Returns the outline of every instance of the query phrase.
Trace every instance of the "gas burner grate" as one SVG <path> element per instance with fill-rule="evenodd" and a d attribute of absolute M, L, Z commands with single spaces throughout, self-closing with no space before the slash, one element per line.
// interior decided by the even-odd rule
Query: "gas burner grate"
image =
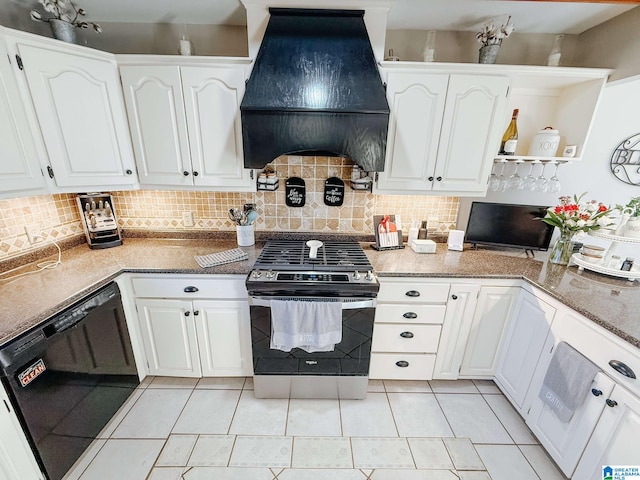
<path fill-rule="evenodd" d="M 323 242 L 323 246 L 319 248 L 316 260 L 309 258 L 310 248 L 306 245 L 306 241 L 288 240 L 271 240 L 266 243 L 254 266 L 255 269 L 269 269 L 277 266 L 278 270 L 312 270 L 327 271 L 331 270 L 338 271 L 365 271 L 372 270 L 372 266 L 362 248 L 356 241 L 331 241 Z"/>

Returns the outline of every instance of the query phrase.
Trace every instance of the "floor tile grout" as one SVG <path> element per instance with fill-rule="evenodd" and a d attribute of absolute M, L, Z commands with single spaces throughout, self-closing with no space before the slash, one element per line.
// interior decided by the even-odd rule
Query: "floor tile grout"
<path fill-rule="evenodd" d="M 199 381 L 193 386 L 182 385 L 172 388 L 155 387 L 149 388 L 153 380 L 140 389 L 142 393 L 135 399 L 107 437 L 103 438 L 103 443 L 88 462 L 79 477 L 81 478 L 98 455 L 102 451 L 109 441 L 120 440 L 149 440 L 162 441 L 162 445 L 152 463 L 153 466 L 146 478 L 150 478 L 154 468 L 172 467 L 168 465 L 156 465 L 169 443 L 170 438 L 189 435 L 197 437 L 184 461 L 187 465 L 175 467 L 183 469 L 183 474 L 192 469 L 189 464 L 194 454 L 196 446 L 203 436 L 215 436 L 219 435 L 233 437 L 224 468 L 250 468 L 245 466 L 239 467 L 231 467 L 231 461 L 239 438 L 244 437 L 281 437 L 290 439 L 289 466 L 285 468 L 279 467 L 269 467 L 273 480 L 277 480 L 285 470 L 299 468 L 324 468 L 316 467 L 294 467 L 294 451 L 297 439 L 304 437 L 321 439 L 334 438 L 347 438 L 350 450 L 350 459 L 352 467 L 343 470 L 359 470 L 364 479 L 369 479 L 379 467 L 371 468 L 368 475 L 360 468 L 356 467 L 356 458 L 353 442 L 362 438 L 381 439 L 402 439 L 409 450 L 410 461 L 413 465 L 412 470 L 424 470 L 417 467 L 416 453 L 409 440 L 415 438 L 438 438 L 443 442 L 449 462 L 453 465 L 454 469 L 446 469 L 457 475 L 458 470 L 451 455 L 450 449 L 443 440 L 447 438 L 465 438 L 457 437 L 450 421 L 441 405 L 439 395 L 481 395 L 486 406 L 505 431 L 512 443 L 485 443 L 469 441 L 477 456 L 476 445 L 491 446 L 515 446 L 539 479 L 540 475 L 522 449 L 526 446 L 540 447 L 540 443 L 517 443 L 515 438 L 492 405 L 486 400 L 485 395 L 498 396 L 505 396 L 498 392 L 490 392 L 484 393 L 473 383 L 476 392 L 459 392 L 454 390 L 434 391 L 430 382 L 425 382 L 431 391 L 411 391 L 416 385 L 409 385 L 406 390 L 402 390 L 402 386 L 382 382 L 382 391 L 376 391 L 368 393 L 384 393 L 387 405 L 395 431 L 395 436 L 388 436 L 378 437 L 374 435 L 361 436 L 355 435 L 345 436 L 345 428 L 343 414 L 343 402 L 338 398 L 337 406 L 339 434 L 335 436 L 315 435 L 291 435 L 289 421 L 292 411 L 291 399 L 287 399 L 283 435 L 263 434 L 235 434 L 231 432 L 234 421 L 237 417 L 244 391 L 251 392 L 246 388 L 248 380 L 248 376 L 242 383 L 242 389 L 235 388 L 235 385 L 214 389 L 222 391 L 240 391 L 236 401 L 225 433 L 189 433 L 185 432 L 173 433 L 180 418 L 184 413 L 196 390 L 207 390 L 205 387 L 198 389 Z M 190 390 L 187 399 L 180 409 L 166 437 L 154 438 L 112 438 L 116 431 L 125 420 L 147 390 L 161 391 Z M 397 416 L 393 409 L 390 394 L 426 394 L 433 395 L 439 410 L 451 432 L 452 437 L 422 437 L 413 435 L 401 436 Z M 552 465 L 557 468 L 552 459 L 547 456 Z M 484 465 L 486 475 L 490 477 Z M 507 405 L 512 408 L 510 401 Z"/>

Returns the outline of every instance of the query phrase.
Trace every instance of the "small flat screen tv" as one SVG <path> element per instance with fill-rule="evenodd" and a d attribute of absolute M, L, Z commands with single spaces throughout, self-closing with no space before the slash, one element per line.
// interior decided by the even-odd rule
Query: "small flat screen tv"
<path fill-rule="evenodd" d="M 544 217 L 548 207 L 542 206 L 522 205 L 482 202 L 472 202 L 465 238 L 466 243 L 519 248 L 527 250 L 535 250 L 546 251 L 549 247 L 554 228 L 556 228 L 537 219 Z"/>

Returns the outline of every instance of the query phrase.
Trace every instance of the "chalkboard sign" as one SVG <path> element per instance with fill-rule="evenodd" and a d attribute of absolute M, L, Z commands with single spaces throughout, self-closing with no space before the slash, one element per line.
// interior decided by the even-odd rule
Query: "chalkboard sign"
<path fill-rule="evenodd" d="M 287 206 L 292 207 L 303 207 L 305 204 L 306 189 L 305 182 L 302 178 L 296 177 L 291 177 L 286 180 L 285 186 L 286 194 L 285 200 Z"/>
<path fill-rule="evenodd" d="M 325 205 L 330 206 L 340 206 L 344 203 L 345 186 L 343 180 L 337 177 L 332 177 L 325 180 L 324 195 L 324 201 Z"/>

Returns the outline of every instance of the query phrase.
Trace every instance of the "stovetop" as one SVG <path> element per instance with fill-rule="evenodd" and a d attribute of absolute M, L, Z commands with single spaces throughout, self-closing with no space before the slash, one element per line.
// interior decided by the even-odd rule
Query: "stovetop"
<path fill-rule="evenodd" d="M 298 271 L 304 271 L 313 270 L 317 271 L 348 272 L 358 271 L 363 272 L 371 271 L 373 268 L 361 246 L 356 241 L 326 241 L 318 250 L 316 259 L 309 258 L 310 249 L 304 240 L 271 240 L 266 244 L 254 265 L 255 269 Z"/>
<path fill-rule="evenodd" d="M 313 296 L 340 296 L 349 297 L 360 296 L 375 297 L 379 288 L 378 280 L 373 272 L 373 268 L 362 248 L 356 241 L 327 241 L 319 248 L 315 260 L 309 257 L 310 249 L 304 240 L 272 240 L 267 242 L 247 278 L 246 283 L 249 294 L 253 296 L 273 295 L 292 296 L 298 295 Z"/>

